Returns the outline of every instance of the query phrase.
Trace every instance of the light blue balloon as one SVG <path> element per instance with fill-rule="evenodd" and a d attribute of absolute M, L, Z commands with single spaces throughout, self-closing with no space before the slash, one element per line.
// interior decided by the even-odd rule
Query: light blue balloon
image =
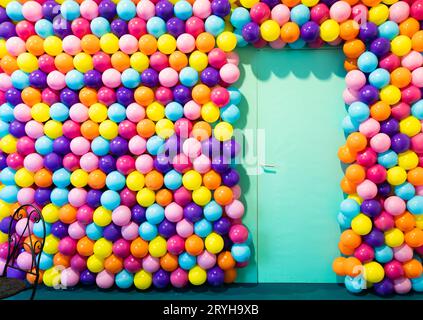
<path fill-rule="evenodd" d="M 122 72 L 121 77 L 122 84 L 126 87 L 131 89 L 135 88 L 140 84 L 141 80 L 141 78 L 139 72 L 134 69 L 130 68 L 128 68 Z"/>
<path fill-rule="evenodd" d="M 368 79 L 370 84 L 379 89 L 380 89 L 386 86 L 390 83 L 390 74 L 387 70 L 382 68 L 379 68 L 370 73 L 370 74 Z"/>
<path fill-rule="evenodd" d="M 96 17 L 91 21 L 90 26 L 91 32 L 96 36 L 100 38 L 103 35 L 111 32 L 111 29 L 110 24 L 107 19 L 106 19 L 102 17 Z"/>
<path fill-rule="evenodd" d="M 94 223 L 91 223 L 86 226 L 86 233 L 87 237 L 94 241 L 98 240 L 103 237 L 103 228 Z"/>
<path fill-rule="evenodd" d="M 69 110 L 67 106 L 62 103 L 58 102 L 56 103 L 54 103 L 50 108 L 50 117 L 54 120 L 61 122 L 63 122 L 68 119 L 69 115 Z"/>
<path fill-rule="evenodd" d="M 171 190 L 175 190 L 179 188 L 182 184 L 182 175 L 178 172 L 176 170 L 172 169 L 164 175 L 164 183 L 167 189 Z"/>
<path fill-rule="evenodd" d="M 33 227 L 33 231 L 34 235 L 40 238 L 43 238 L 47 236 L 47 235 L 51 233 L 51 224 L 46 222 L 45 223 L 45 228 L 44 230 L 43 221 L 41 220 L 37 221 L 39 222 L 34 223 Z"/>
<path fill-rule="evenodd" d="M 54 34 L 53 24 L 49 21 L 45 19 L 41 19 L 35 23 L 35 30 L 37 34 L 38 35 L 42 38 L 44 38 L 44 39 L 50 36 L 53 36 Z"/>
<path fill-rule="evenodd" d="M 412 115 L 420 120 L 423 120 L 423 99 L 420 100 L 412 105 L 411 111 Z"/>
<path fill-rule="evenodd" d="M 251 250 L 249 246 L 245 244 L 234 244 L 231 249 L 231 253 L 235 261 L 241 263 L 248 261 L 251 255 Z"/>
<path fill-rule="evenodd" d="M 66 188 L 70 183 L 70 172 L 63 168 L 57 170 L 53 173 L 52 180 L 55 185 L 59 188 Z"/>
<path fill-rule="evenodd" d="M 342 122 L 342 126 L 345 133 L 345 134 L 349 135 L 350 133 L 357 132 L 359 129 L 359 123 L 355 121 L 353 121 L 351 117 L 348 115 L 346 116 L 345 116 Z"/>
<path fill-rule="evenodd" d="M 407 208 L 410 213 L 415 214 L 423 214 L 423 196 L 417 195 L 410 199 L 407 203 Z"/>
<path fill-rule="evenodd" d="M 38 138 L 35 143 L 35 148 L 38 153 L 42 155 L 46 155 L 52 152 L 53 152 L 53 143 L 52 139 L 51 139 L 46 136 L 41 136 L 43 137 Z"/>
<path fill-rule="evenodd" d="M 236 29 L 232 32 L 235 34 L 236 38 L 236 47 L 240 48 L 245 47 L 249 44 L 248 43 L 244 38 L 242 35 L 242 29 Z"/>
<path fill-rule="evenodd" d="M 6 103 L 5 103 L 0 106 L 0 120 L 4 121 L 5 122 L 12 122 L 15 118 L 13 112 L 13 108 L 10 104 Z"/>
<path fill-rule="evenodd" d="M 230 101 L 229 103 L 233 104 L 238 106 L 241 102 L 242 98 L 242 95 L 239 89 L 232 87 L 228 87 L 227 89 L 229 92 L 230 97 Z"/>
<path fill-rule="evenodd" d="M 106 186 L 110 189 L 116 191 L 118 191 L 124 188 L 126 184 L 126 180 L 125 176 L 118 171 L 111 171 L 106 177 Z"/>
<path fill-rule="evenodd" d="M 295 49 L 300 49 L 305 47 L 306 43 L 302 38 L 297 39 L 295 42 L 293 42 L 288 44 L 290 48 Z"/>
<path fill-rule="evenodd" d="M 373 71 L 377 68 L 378 64 L 378 59 L 376 55 L 373 53 L 368 51 L 363 53 L 362 53 L 358 59 L 357 64 L 360 70 L 366 73 L 369 73 Z"/>
<path fill-rule="evenodd" d="M 337 221 L 341 228 L 343 230 L 347 229 L 351 227 L 351 219 L 347 218 L 345 215 L 340 212 L 339 212 L 337 216 Z"/>
<path fill-rule="evenodd" d="M 119 123 L 126 119 L 126 108 L 122 105 L 118 103 L 114 103 L 108 107 L 108 118 L 114 122 Z"/>
<path fill-rule="evenodd" d="M 8 134 L 9 134 L 9 124 L 7 122 L 0 120 L 0 138 L 2 138 Z"/>
<path fill-rule="evenodd" d="M 141 238 L 147 241 L 151 241 L 152 240 L 156 237 L 158 233 L 157 226 L 149 222 L 145 221 L 139 227 L 139 234 Z"/>
<path fill-rule="evenodd" d="M 68 87 L 73 90 L 78 90 L 84 87 L 84 75 L 80 72 L 77 70 L 72 70 L 68 72 L 65 77 L 65 81 Z"/>
<path fill-rule="evenodd" d="M 22 5 L 17 1 L 12 1 L 8 3 L 6 7 L 6 13 L 8 17 L 12 20 L 16 21 L 20 21 L 25 19 L 23 14 L 22 11 Z"/>
<path fill-rule="evenodd" d="M 47 254 L 43 252 L 41 254 L 39 268 L 42 270 L 47 270 L 53 267 L 53 255 Z"/>
<path fill-rule="evenodd" d="M 68 196 L 69 192 L 67 189 L 63 188 L 56 188 L 54 189 L 53 189 L 50 195 L 51 202 L 55 205 L 60 207 L 68 203 Z"/>
<path fill-rule="evenodd" d="M 15 185 L 15 175 L 16 171 L 13 169 L 9 167 L 7 167 L 0 171 L 0 182 L 5 185 Z"/>
<path fill-rule="evenodd" d="M 128 21 L 136 16 L 136 8 L 135 4 L 131 1 L 127 0 L 123 0 L 119 2 L 118 3 L 116 9 L 118 16 L 122 19 L 126 21 Z"/>
<path fill-rule="evenodd" d="M 165 217 L 165 211 L 163 207 L 156 203 L 154 203 L 146 209 L 146 213 L 145 213 L 147 221 L 152 224 L 157 225 L 161 222 L 162 222 Z"/>
<path fill-rule="evenodd" d="M 146 25 L 148 33 L 149 33 L 155 37 L 158 38 L 162 35 L 166 33 L 166 24 L 164 20 L 162 18 L 155 16 L 156 17 L 152 17 L 148 20 Z"/>
<path fill-rule="evenodd" d="M 198 73 L 194 68 L 190 67 L 185 67 L 180 71 L 179 76 L 180 81 L 184 86 L 191 87 L 195 85 L 198 81 L 199 75 L 198 77 Z"/>
<path fill-rule="evenodd" d="M 193 268 L 196 264 L 196 257 L 191 255 L 186 252 L 183 253 L 178 256 L 178 262 L 180 267 L 185 270 L 189 270 Z"/>
<path fill-rule="evenodd" d="M 92 141 L 91 146 L 91 148 L 93 153 L 98 156 L 104 156 L 107 154 L 108 154 L 110 146 L 108 141 L 102 137 L 97 137 Z"/>
<path fill-rule="evenodd" d="M 230 104 L 222 108 L 221 109 L 221 116 L 222 120 L 232 124 L 234 123 L 240 118 L 241 114 L 239 109 L 236 105 L 232 104 Z"/>
<path fill-rule="evenodd" d="M 184 0 L 183 0 L 175 3 L 174 8 L 174 13 L 176 17 L 182 20 L 186 20 L 192 16 L 193 11 L 192 7 L 190 3 Z"/>
<path fill-rule="evenodd" d="M 62 3 L 60 10 L 61 14 L 66 20 L 71 21 L 77 19 L 80 15 L 80 11 L 79 4 L 76 2 L 72 0 L 67 0 Z"/>
<path fill-rule="evenodd" d="M 214 36 L 216 37 L 225 30 L 225 23 L 223 19 L 218 16 L 214 15 L 210 15 L 205 21 L 205 28 L 206 32 L 210 33 Z"/>
<path fill-rule="evenodd" d="M 213 230 L 213 227 L 211 223 L 205 219 L 201 219 L 200 221 L 195 222 L 194 227 L 194 233 L 200 237 L 204 238 L 208 236 Z"/>
<path fill-rule="evenodd" d="M 109 210 L 113 210 L 119 206 L 120 204 L 120 196 L 118 192 L 111 190 L 106 190 L 106 191 L 102 193 L 100 200 L 101 204 L 107 209 Z"/>
<path fill-rule="evenodd" d="M 377 247 L 373 250 L 375 250 L 375 257 L 378 262 L 382 263 L 386 263 L 392 260 L 394 255 L 393 252 L 393 251 L 389 246 L 383 245 L 384 246 Z"/>
<path fill-rule="evenodd" d="M 290 15 L 291 21 L 296 23 L 297 25 L 301 26 L 310 20 L 310 9 L 306 6 L 302 4 L 298 5 L 297 5 L 292 8 L 291 9 Z"/>
<path fill-rule="evenodd" d="M 357 216 L 360 212 L 360 206 L 355 200 L 348 198 L 342 201 L 340 205 L 340 212 L 344 215 L 349 219 L 352 219 Z"/>
<path fill-rule="evenodd" d="M 393 21 L 386 21 L 378 27 L 379 31 L 379 36 L 391 40 L 395 38 L 399 33 L 399 28 L 398 24 Z"/>
<path fill-rule="evenodd" d="M 29 75 L 26 73 L 20 70 L 15 70 L 11 75 L 11 79 L 13 87 L 18 88 L 16 89 L 22 90 L 30 85 L 29 79 Z"/>
<path fill-rule="evenodd" d="M 363 122 L 368 119 L 370 115 L 370 111 L 369 107 L 365 103 L 357 101 L 351 104 L 348 108 L 348 113 L 353 121 L 359 122 L 359 123 Z"/>
<path fill-rule="evenodd" d="M 0 190 L 0 199 L 8 203 L 13 203 L 17 202 L 17 196 L 19 189 L 17 186 L 13 185 L 9 185 L 4 187 Z"/>
<path fill-rule="evenodd" d="M 396 186 L 395 186 L 394 190 L 396 195 L 404 200 L 408 201 L 409 200 L 415 195 L 415 189 L 413 185 L 410 183 L 406 182 L 400 185 Z"/>
<path fill-rule="evenodd" d="M 397 165 L 398 161 L 398 155 L 392 150 L 388 150 L 384 152 L 379 154 L 378 155 L 378 163 L 388 169 L 393 167 Z"/>
<path fill-rule="evenodd" d="M 184 114 L 183 107 L 180 103 L 173 101 L 169 103 L 168 103 L 165 108 L 165 114 L 168 119 L 172 121 L 175 121 L 183 117 Z"/>
<path fill-rule="evenodd" d="M 350 292 L 353 293 L 360 293 L 365 287 L 365 280 L 360 275 L 354 278 L 353 278 L 349 276 L 346 276 L 344 281 L 346 289 Z"/>
<path fill-rule="evenodd" d="M 417 292 L 423 292 L 423 276 L 419 276 L 421 277 L 411 279 L 412 285 L 413 290 Z"/>
<path fill-rule="evenodd" d="M 164 139 L 156 135 L 154 135 L 147 140 L 147 144 L 146 145 L 147 149 L 150 154 L 155 156 L 161 152 L 163 150 L 164 146 Z"/>
<path fill-rule="evenodd" d="M 126 270 L 124 269 L 116 275 L 115 280 L 117 286 L 122 289 L 127 289 L 131 287 L 133 283 L 134 279 L 133 275 Z"/>
<path fill-rule="evenodd" d="M 233 26 L 237 29 L 242 29 L 245 25 L 251 21 L 250 15 L 248 10 L 246 8 L 242 7 L 238 7 L 233 10 L 231 15 L 230 16 L 230 21 Z"/>
<path fill-rule="evenodd" d="M 205 217 L 208 221 L 216 221 L 222 217 L 223 211 L 222 207 L 216 202 L 213 200 L 204 206 L 203 213 Z"/>

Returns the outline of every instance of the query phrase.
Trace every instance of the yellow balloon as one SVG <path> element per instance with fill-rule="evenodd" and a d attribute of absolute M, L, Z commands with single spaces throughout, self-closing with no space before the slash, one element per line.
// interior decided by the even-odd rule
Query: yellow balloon
<path fill-rule="evenodd" d="M 70 180 L 72 185 L 78 188 L 82 188 L 87 185 L 88 181 L 88 173 L 82 169 L 78 169 L 71 173 Z"/>
<path fill-rule="evenodd" d="M 89 107 L 88 114 L 91 120 L 95 122 L 99 123 L 106 120 L 108 115 L 107 112 L 107 107 L 103 104 L 99 103 L 95 103 Z"/>
<path fill-rule="evenodd" d="M 207 275 L 205 270 L 198 266 L 196 266 L 191 269 L 190 270 L 188 274 L 188 278 L 191 284 L 196 285 L 200 285 L 204 284 L 207 278 Z"/>
<path fill-rule="evenodd" d="M 415 168 L 417 167 L 419 163 L 419 159 L 416 153 L 410 150 L 407 151 L 398 155 L 398 165 L 404 169 L 406 170 L 410 170 Z"/>
<path fill-rule="evenodd" d="M 11 215 L 11 210 L 10 212 L 11 205 L 2 200 L 0 200 L 0 220 Z"/>
<path fill-rule="evenodd" d="M 201 186 L 201 187 L 193 191 L 192 196 L 193 201 L 197 204 L 201 206 L 205 206 L 207 204 L 211 201 L 212 195 L 210 190 L 204 186 Z"/>
<path fill-rule="evenodd" d="M 130 64 L 132 68 L 139 72 L 142 72 L 149 67 L 149 60 L 148 56 L 140 52 L 136 52 L 130 56 Z"/>
<path fill-rule="evenodd" d="M 385 102 L 391 105 L 395 104 L 399 102 L 401 98 L 401 92 L 399 88 L 395 86 L 391 85 L 389 85 L 380 90 L 380 99 Z"/>
<path fill-rule="evenodd" d="M 216 43 L 219 48 L 226 52 L 230 52 L 234 50 L 237 44 L 237 39 L 234 33 L 233 33 L 229 31 L 225 31 L 223 32 L 217 36 Z M 273 20 L 269 20 L 267 21 L 271 21 Z M 279 31 L 279 26 L 278 29 Z"/>
<path fill-rule="evenodd" d="M 4 57 L 4 56 L 8 54 L 6 47 L 6 41 L 4 39 L 0 39 L 0 59 Z"/>
<path fill-rule="evenodd" d="M 0 243 L 5 243 L 8 239 L 8 234 L 6 233 L 4 233 L 0 231 Z"/>
<path fill-rule="evenodd" d="M 399 1 L 400 0 L 383 0 L 383 4 L 384 3 L 388 5 L 394 4 L 395 3 Z"/>
<path fill-rule="evenodd" d="M 163 256 L 167 253 L 167 244 L 166 240 L 162 237 L 161 236 L 157 236 L 157 237 L 150 241 L 149 244 L 149 251 L 150 255 L 154 257 L 159 258 Z"/>
<path fill-rule="evenodd" d="M 151 286 L 152 282 L 152 274 L 142 269 L 135 274 L 134 279 L 134 284 L 137 289 L 144 290 L 148 289 Z"/>
<path fill-rule="evenodd" d="M 17 150 L 17 139 L 13 136 L 11 134 L 7 134 L 7 135 L 1 138 L 0 141 L 0 148 L 3 152 L 8 154 L 15 153 Z"/>
<path fill-rule="evenodd" d="M 376 6 L 371 8 L 368 13 L 368 20 L 371 22 L 375 23 L 376 25 L 380 25 L 386 21 L 389 17 L 389 7 L 383 4 L 380 4 Z"/>
<path fill-rule="evenodd" d="M 6 8 L 7 4 L 8 4 L 14 0 L 0 0 L 0 5 L 5 8 Z"/>
<path fill-rule="evenodd" d="M 20 70 L 21 70 L 27 73 L 30 73 L 38 69 L 38 60 L 33 54 L 26 52 L 19 54 L 17 58 L 17 64 Z"/>
<path fill-rule="evenodd" d="M 114 122 L 110 120 L 106 120 L 102 122 L 101 122 L 99 126 L 99 132 L 102 137 L 108 140 L 111 140 L 118 136 L 118 125 Z"/>
<path fill-rule="evenodd" d="M 279 38 L 281 31 L 279 24 L 276 21 L 272 20 L 267 20 L 261 24 L 260 28 L 260 32 L 263 39 L 270 42 L 277 40 Z"/>
<path fill-rule="evenodd" d="M 93 248 L 94 254 L 98 256 L 100 258 L 105 258 L 111 255 L 112 253 L 113 243 L 110 241 L 104 238 L 100 238 L 100 239 L 96 241 Z"/>
<path fill-rule="evenodd" d="M 333 41 L 337 39 L 340 33 L 340 27 L 338 23 L 334 20 L 332 19 L 328 19 L 323 22 L 320 27 L 320 35 L 323 40 L 327 42 L 329 42 Z"/>
<path fill-rule="evenodd" d="M 45 39 L 44 40 L 43 45 L 45 52 L 51 56 L 56 56 L 61 53 L 63 49 L 62 45 L 62 41 L 59 37 L 55 36 L 49 36 Z"/>
<path fill-rule="evenodd" d="M 422 126 L 421 122 L 417 118 L 413 116 L 410 116 L 400 121 L 400 132 L 405 134 L 410 137 L 412 137 L 418 134 L 421 130 Z"/>
<path fill-rule="evenodd" d="M 318 5 L 316 4 L 320 1 L 318 0 L 301 0 L 302 4 L 303 4 L 308 7 L 312 7 L 316 5 Z"/>
<path fill-rule="evenodd" d="M 220 115 L 220 111 L 218 107 L 212 102 L 211 101 L 206 103 L 201 107 L 201 115 L 203 119 L 204 120 L 209 123 L 213 123 L 218 120 Z"/>
<path fill-rule="evenodd" d="M 231 124 L 223 121 L 217 124 L 214 129 L 214 135 L 217 140 L 221 141 L 225 141 L 230 140 L 233 134 L 233 128 Z"/>
<path fill-rule="evenodd" d="M 43 250 L 45 253 L 53 255 L 57 253 L 58 252 L 59 240 L 58 238 L 51 234 L 47 236 L 46 236 L 44 244 Z"/>
<path fill-rule="evenodd" d="M 108 33 L 101 36 L 100 41 L 100 48 L 106 53 L 111 54 L 116 53 L 119 49 L 119 39 L 112 33 Z"/>
<path fill-rule="evenodd" d="M 75 57 L 73 59 L 73 63 L 76 69 L 82 73 L 86 73 L 88 71 L 93 69 L 93 62 L 91 57 L 89 54 L 82 52 L 75 55 Z"/>
<path fill-rule="evenodd" d="M 396 166 L 387 170 L 387 180 L 390 184 L 395 186 L 400 185 L 405 182 L 407 178 L 407 173 L 405 169 L 404 171 L 404 168 L 397 166 Z"/>
<path fill-rule="evenodd" d="M 261 0 L 240 0 L 241 5 L 246 8 L 252 8 L 255 4 L 259 2 Z"/>
<path fill-rule="evenodd" d="M 390 247 L 397 247 L 403 244 L 404 240 L 404 235 L 402 231 L 396 228 L 393 228 L 385 232 L 385 243 Z"/>
<path fill-rule="evenodd" d="M 47 223 L 53 223 L 58 221 L 59 219 L 59 207 L 55 205 L 50 203 L 43 207 L 42 211 L 42 215 L 44 219 Z"/>
<path fill-rule="evenodd" d="M 133 191 L 138 191 L 142 189 L 144 187 L 145 183 L 145 178 L 143 174 L 137 171 L 133 171 L 127 176 L 126 180 L 126 184 L 129 189 Z"/>
<path fill-rule="evenodd" d="M 48 120 L 44 125 L 44 132 L 46 136 L 52 139 L 56 139 L 61 136 L 63 135 L 62 128 L 62 123 L 58 121 L 54 120 Z"/>
<path fill-rule="evenodd" d="M 104 270 L 104 260 L 100 257 L 95 255 L 91 255 L 87 260 L 87 267 L 91 272 L 98 273 Z"/>
<path fill-rule="evenodd" d="M 156 102 L 153 102 L 149 105 L 147 106 L 146 113 L 147 117 L 153 121 L 159 121 L 159 120 L 164 118 L 165 114 L 165 109 L 163 105 L 155 101 Z"/>
<path fill-rule="evenodd" d="M 351 194 L 346 198 L 352 199 L 358 203 L 360 205 L 362 204 L 363 200 L 358 194 Z"/>
<path fill-rule="evenodd" d="M 208 58 L 206 54 L 202 52 L 198 51 L 193 51 L 195 52 L 192 52 L 189 58 L 189 65 L 197 71 L 200 72 L 204 70 L 208 65 Z"/>
<path fill-rule="evenodd" d="M 20 168 L 15 174 L 15 182 L 19 187 L 26 188 L 31 186 L 34 182 L 34 174 L 25 168 Z"/>
<path fill-rule="evenodd" d="M 142 188 L 139 192 L 138 190 L 137 196 L 136 196 L 138 204 L 139 204 L 144 207 L 147 207 L 152 205 L 155 201 L 155 192 L 147 188 Z"/>
<path fill-rule="evenodd" d="M 396 37 L 391 41 L 391 51 L 396 55 L 401 57 L 407 55 L 410 51 L 412 47 L 412 42 L 410 38 L 408 36 L 404 35 L 400 35 Z"/>
<path fill-rule="evenodd" d="M 33 105 L 31 109 L 31 115 L 34 120 L 38 122 L 46 122 L 49 118 L 50 120 L 50 109 L 48 105 L 44 103 L 40 102 Z"/>
<path fill-rule="evenodd" d="M 207 236 L 205 240 L 205 246 L 208 252 L 209 251 L 211 253 L 216 254 L 222 251 L 224 246 L 224 241 L 222 237 L 218 234 L 214 232 L 213 232 Z"/>
<path fill-rule="evenodd" d="M 157 134 L 157 135 L 164 139 L 166 139 L 173 135 L 175 131 L 173 122 L 168 119 L 161 119 L 156 123 L 155 130 Z"/>
<path fill-rule="evenodd" d="M 101 227 L 104 227 L 110 224 L 112 220 L 112 211 L 100 206 L 94 211 L 93 215 L 93 219 L 94 223 Z"/>
<path fill-rule="evenodd" d="M 373 261 L 368 263 L 364 264 L 364 271 L 363 275 L 365 280 L 370 282 L 373 283 L 377 283 L 383 280 L 385 274 L 384 269 L 378 262 Z"/>
<path fill-rule="evenodd" d="M 371 219 L 367 216 L 361 213 L 356 216 L 356 217 L 352 219 L 351 226 L 352 230 L 359 235 L 364 235 L 369 234 L 372 228 L 372 223 Z"/>
<path fill-rule="evenodd" d="M 194 190 L 199 189 L 202 183 L 202 178 L 201 174 L 194 170 L 190 170 L 185 173 L 184 174 L 182 178 L 182 182 L 185 188 L 189 190 Z"/>
<path fill-rule="evenodd" d="M 416 227 L 420 229 L 423 229 L 423 214 L 418 214 L 420 215 L 414 215 L 414 216 L 416 220 Z"/>
<path fill-rule="evenodd" d="M 58 269 L 55 265 L 51 268 L 46 270 L 45 271 L 43 274 L 43 282 L 46 286 L 51 287 L 53 287 L 59 285 L 61 281 L 61 274 L 59 268 Z"/>
<path fill-rule="evenodd" d="M 163 53 L 168 55 L 172 53 L 176 50 L 176 40 L 172 35 L 168 34 L 164 34 L 160 36 L 157 41 L 157 47 L 159 51 Z"/>

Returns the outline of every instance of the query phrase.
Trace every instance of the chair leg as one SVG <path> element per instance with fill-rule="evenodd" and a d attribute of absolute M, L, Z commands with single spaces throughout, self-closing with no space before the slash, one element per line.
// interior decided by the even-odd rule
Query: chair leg
<path fill-rule="evenodd" d="M 32 290 L 32 294 L 31 295 L 30 300 L 34 300 L 37 288 L 37 285 L 38 281 L 37 279 L 33 286 Z"/>

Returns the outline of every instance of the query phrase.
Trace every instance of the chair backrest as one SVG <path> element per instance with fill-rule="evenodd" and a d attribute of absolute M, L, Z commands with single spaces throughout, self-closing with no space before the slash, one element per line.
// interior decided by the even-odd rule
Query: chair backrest
<path fill-rule="evenodd" d="M 39 275 L 39 267 L 41 255 L 44 245 L 46 234 L 46 228 L 44 220 L 40 210 L 36 207 L 32 205 L 22 205 L 14 212 L 11 218 L 8 229 L 8 252 L 5 265 L 1 276 L 3 277 L 7 276 L 8 269 L 15 269 L 35 276 L 36 281 L 38 281 Z M 23 249 L 31 255 L 31 263 L 26 263 L 26 267 L 24 268 L 17 263 L 17 259 L 22 250 Z M 36 237 L 33 232 L 33 227 L 35 223 L 41 223 L 43 237 Z"/>

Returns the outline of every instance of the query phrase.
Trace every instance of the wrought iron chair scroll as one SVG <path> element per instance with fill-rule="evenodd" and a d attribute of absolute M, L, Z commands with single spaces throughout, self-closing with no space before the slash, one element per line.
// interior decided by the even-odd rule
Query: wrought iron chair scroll
<path fill-rule="evenodd" d="M 32 205 L 21 205 L 14 213 L 10 222 L 8 230 L 8 252 L 4 269 L 1 277 L 7 277 L 7 270 L 10 268 L 21 271 L 34 276 L 34 281 L 32 285 L 31 301 L 34 299 L 40 276 L 40 272 L 39 268 L 42 250 L 43 250 L 46 234 L 46 229 L 45 222 L 39 209 Z M 16 260 L 22 248 L 31 254 L 31 267 L 28 271 L 21 268 L 16 264 Z M 43 229 L 43 238 L 32 238 L 33 234 L 30 225 L 31 222 L 36 223 L 41 222 Z M 22 219 L 27 218 L 24 228 L 19 233 L 14 230 L 13 224 Z M 25 239 L 29 239 L 26 242 Z"/>

